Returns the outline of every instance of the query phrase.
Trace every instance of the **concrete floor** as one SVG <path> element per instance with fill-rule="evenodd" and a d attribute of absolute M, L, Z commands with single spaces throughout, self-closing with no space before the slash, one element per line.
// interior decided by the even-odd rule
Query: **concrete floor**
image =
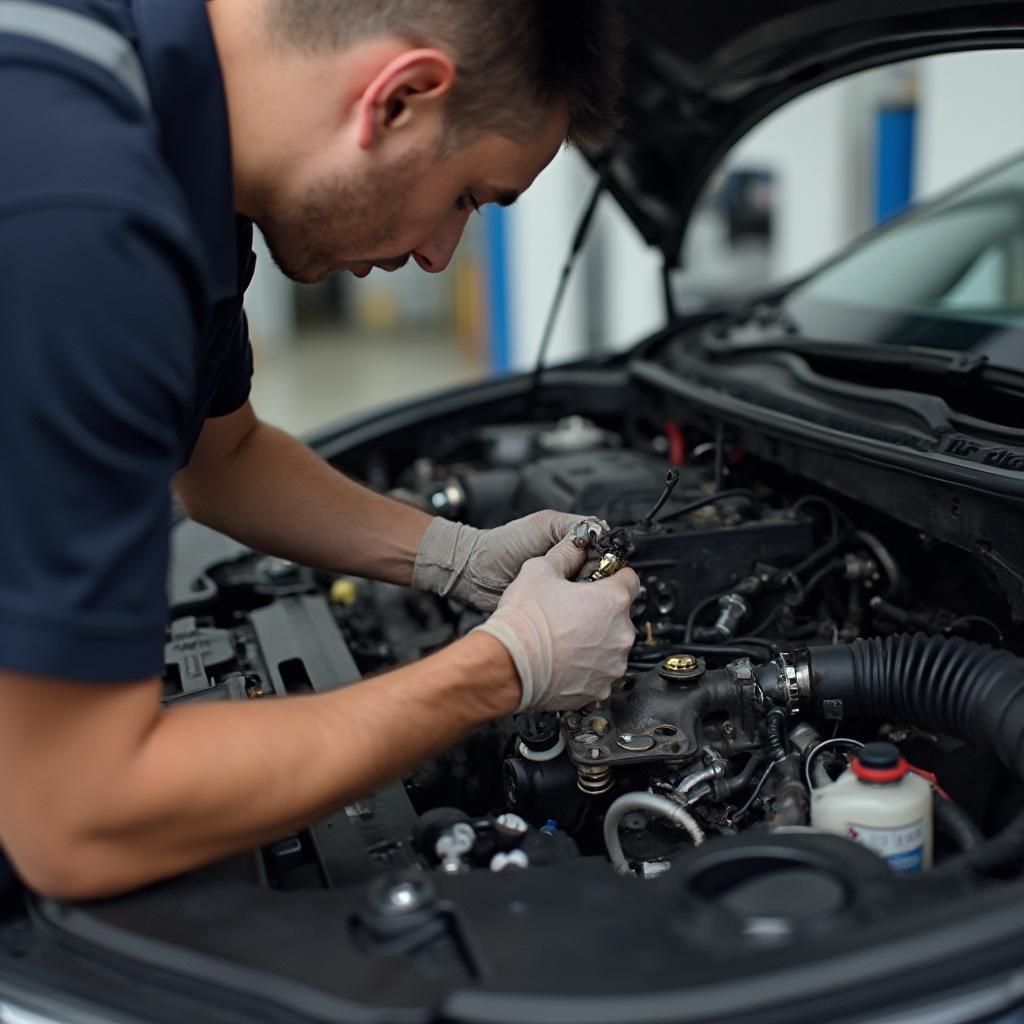
<path fill-rule="evenodd" d="M 289 349 L 257 352 L 252 394 L 253 406 L 262 419 L 299 435 L 350 414 L 481 379 L 485 372 L 477 360 L 451 337 L 425 331 L 359 336 L 336 330 L 305 334 Z"/>

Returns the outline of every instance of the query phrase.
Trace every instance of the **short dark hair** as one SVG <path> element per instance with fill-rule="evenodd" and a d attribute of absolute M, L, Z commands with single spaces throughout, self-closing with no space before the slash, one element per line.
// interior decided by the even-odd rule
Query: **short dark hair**
<path fill-rule="evenodd" d="M 447 109 L 448 134 L 461 142 L 483 131 L 493 131 L 515 139 L 527 138 L 537 127 L 539 112 L 559 100 L 566 100 L 570 111 L 569 142 L 593 148 L 608 140 L 619 125 L 618 101 L 620 96 L 623 35 L 615 0 L 266 0 L 271 31 L 285 42 L 312 53 L 327 52 L 379 36 L 396 36 L 416 45 L 436 46 L 453 56 L 459 73 Z"/>

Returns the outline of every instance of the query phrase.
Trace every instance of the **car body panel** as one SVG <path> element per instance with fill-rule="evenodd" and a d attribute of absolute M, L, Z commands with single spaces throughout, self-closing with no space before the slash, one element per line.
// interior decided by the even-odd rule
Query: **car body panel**
<path fill-rule="evenodd" d="M 854 72 L 902 60 L 969 49 L 1016 48 L 1024 45 L 1024 7 L 1016 0 L 996 0 L 953 3 L 941 0 L 787 0 L 701 5 L 675 0 L 630 0 L 622 6 L 630 34 L 624 130 L 609 149 L 587 153 L 606 178 L 608 188 L 645 239 L 660 250 L 669 266 L 677 265 L 687 224 L 708 179 L 733 144 L 774 110 L 800 94 Z"/>

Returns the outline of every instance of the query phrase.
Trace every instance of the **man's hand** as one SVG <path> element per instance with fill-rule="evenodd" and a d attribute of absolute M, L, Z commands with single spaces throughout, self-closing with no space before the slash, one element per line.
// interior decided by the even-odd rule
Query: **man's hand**
<path fill-rule="evenodd" d="M 563 539 L 580 519 L 580 515 L 543 510 L 491 530 L 482 530 L 438 518 L 434 519 L 423 538 L 414 564 L 412 585 L 416 588 L 455 598 L 484 611 L 492 611 L 497 608 L 502 595 L 528 560 L 545 554 Z"/>
<path fill-rule="evenodd" d="M 594 583 L 570 581 L 583 566 L 586 555 L 566 538 L 542 557 L 527 561 L 516 580 L 508 587 L 492 617 L 473 632 L 486 632 L 503 643 L 514 661 L 523 688 L 519 708 L 574 709 L 608 697 L 613 682 L 625 675 L 628 655 L 636 636 L 628 611 L 640 591 L 639 577 L 630 569 L 623 569 L 611 577 Z"/>

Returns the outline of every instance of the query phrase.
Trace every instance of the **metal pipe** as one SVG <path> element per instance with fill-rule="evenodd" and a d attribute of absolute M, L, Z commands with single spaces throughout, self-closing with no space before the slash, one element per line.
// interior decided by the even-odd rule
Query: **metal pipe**
<path fill-rule="evenodd" d="M 630 868 L 624 854 L 619 836 L 619 826 L 625 814 L 635 811 L 642 811 L 666 818 L 686 831 L 697 847 L 704 842 L 705 835 L 692 815 L 669 798 L 646 792 L 625 793 L 614 801 L 607 811 L 604 822 L 604 837 L 609 857 L 616 874 L 630 875 Z"/>
<path fill-rule="evenodd" d="M 674 791 L 677 797 L 684 798 L 696 787 L 703 783 L 720 778 L 725 774 L 725 764 L 720 761 L 716 761 L 711 764 L 688 775 L 677 785 Z"/>

